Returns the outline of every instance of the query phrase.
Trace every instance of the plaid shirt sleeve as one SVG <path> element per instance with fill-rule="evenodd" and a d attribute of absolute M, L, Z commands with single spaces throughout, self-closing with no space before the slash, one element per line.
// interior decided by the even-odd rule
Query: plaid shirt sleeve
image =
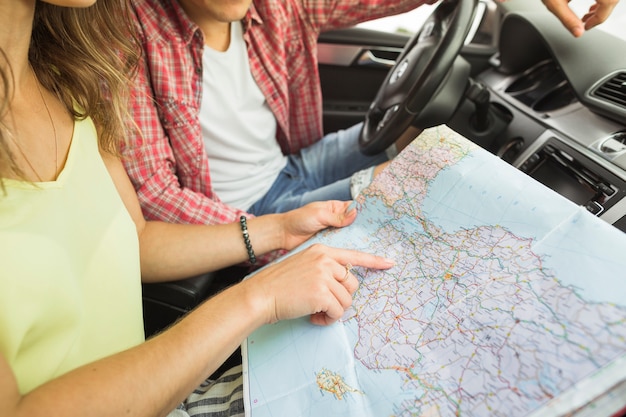
<path fill-rule="evenodd" d="M 362 22 L 403 13 L 419 7 L 420 5 L 433 2 L 435 0 L 316 0 L 295 0 L 297 4 L 301 7 L 300 12 L 304 18 L 314 27 L 319 31 L 323 31 L 352 26 Z"/>
<path fill-rule="evenodd" d="M 144 55 L 144 63 L 139 70 L 134 84 L 131 109 L 133 118 L 138 128 L 131 136 L 127 144 L 123 149 L 123 159 L 128 173 L 138 194 L 144 215 L 148 219 L 180 223 L 201 224 L 217 224 L 237 221 L 241 214 L 248 214 L 224 204 L 211 192 L 208 174 L 208 162 L 203 147 L 199 125 L 192 123 L 179 123 L 178 120 L 191 119 L 196 118 L 196 109 L 184 98 L 185 90 L 171 96 L 181 98 L 172 100 L 167 97 L 153 97 L 153 91 L 163 91 L 164 80 L 170 78 L 172 86 L 176 88 L 185 78 L 182 70 L 167 58 L 175 58 L 155 51 L 151 51 L 152 45 L 146 45 L 148 51 Z M 150 66 L 149 61 L 160 61 L 159 67 Z M 173 134 L 177 136 L 171 143 L 168 134 Z M 171 117 L 172 121 L 164 120 L 162 125 L 162 117 Z M 163 111 L 159 106 L 166 107 Z"/>
<path fill-rule="evenodd" d="M 264 95 L 277 120 L 278 126 L 277 138 L 285 155 L 295 153 L 320 139 L 323 135 L 322 116 L 322 97 L 317 58 L 317 38 L 322 31 L 347 27 L 365 21 L 408 11 L 433 0 L 290 0 L 274 1 L 254 0 L 250 13 L 244 21 L 246 31 L 243 38 L 247 41 L 252 74 Z"/>
<path fill-rule="evenodd" d="M 145 219 L 174 223 L 195 224 L 220 224 L 238 222 L 240 216 L 255 217 L 250 214 L 222 203 L 211 189 L 208 162 L 197 117 L 199 106 L 199 88 L 194 90 L 194 82 L 201 82 L 189 48 L 161 48 L 162 42 L 152 42 L 155 33 L 164 36 L 173 29 L 162 22 L 156 8 L 141 7 L 141 1 L 133 2 L 138 18 L 144 53 L 131 93 L 131 115 L 136 125 L 122 149 L 122 159 L 138 196 Z M 263 264 L 276 257 L 278 252 L 257 258 Z M 167 20 L 171 25 L 175 20 L 168 16 Z M 147 33 L 152 34 L 149 42 Z"/>

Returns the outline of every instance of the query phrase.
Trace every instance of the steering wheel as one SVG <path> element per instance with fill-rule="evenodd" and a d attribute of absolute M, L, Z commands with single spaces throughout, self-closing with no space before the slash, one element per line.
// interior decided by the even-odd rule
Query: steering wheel
<path fill-rule="evenodd" d="M 367 155 L 373 155 L 383 151 L 395 141 L 411 125 L 426 128 L 447 122 L 460 102 L 466 88 L 469 77 L 470 66 L 459 54 L 472 24 L 478 0 L 443 0 L 436 8 L 424 24 L 421 30 L 409 40 L 395 64 L 391 69 L 368 110 L 359 139 L 360 151 Z"/>

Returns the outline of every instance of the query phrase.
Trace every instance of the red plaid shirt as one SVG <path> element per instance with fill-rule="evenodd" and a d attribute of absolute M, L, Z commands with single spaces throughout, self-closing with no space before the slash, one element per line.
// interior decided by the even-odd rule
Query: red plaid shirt
<path fill-rule="evenodd" d="M 198 115 L 201 101 L 203 35 L 197 26 L 189 20 L 176 0 L 132 0 L 144 49 L 144 60 L 134 87 L 132 113 L 142 133 L 131 138 L 123 150 L 125 166 L 137 192 L 146 218 L 178 223 L 217 224 L 237 221 L 242 212 L 222 203 L 212 190 L 208 160 L 205 152 Z M 321 31 L 351 26 L 359 22 L 410 10 L 422 4 L 425 0 L 255 0 L 244 20 L 244 37 L 248 48 L 251 71 L 277 121 L 277 137 L 284 154 L 294 153 L 322 138 L 322 101 L 317 64 L 317 38 Z"/>

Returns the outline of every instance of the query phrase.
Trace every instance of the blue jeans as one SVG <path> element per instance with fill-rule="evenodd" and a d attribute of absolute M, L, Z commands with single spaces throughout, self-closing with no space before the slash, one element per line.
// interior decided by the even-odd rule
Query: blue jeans
<path fill-rule="evenodd" d="M 350 193 L 350 177 L 356 172 L 379 164 L 389 160 L 385 152 L 372 156 L 363 155 L 359 150 L 358 140 L 362 124 L 358 124 L 348 129 L 332 133 L 325 136 L 319 141 L 295 154 L 289 156 L 287 163 L 267 193 L 247 210 L 255 215 L 284 212 L 297 208 L 314 201 L 339 200 L 345 201 L 353 199 Z"/>

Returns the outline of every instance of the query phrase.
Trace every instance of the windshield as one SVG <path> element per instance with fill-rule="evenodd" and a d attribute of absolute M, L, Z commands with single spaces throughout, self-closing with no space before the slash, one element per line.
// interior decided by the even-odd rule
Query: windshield
<path fill-rule="evenodd" d="M 359 24 L 360 27 L 388 32 L 395 32 L 413 34 L 416 30 L 420 28 L 425 20 L 436 6 L 436 4 L 432 5 L 423 5 L 412 11 L 402 14 L 383 18 Z M 594 30 L 601 30 L 614 35 L 626 41 L 626 0 L 621 0 L 617 5 L 608 19 L 602 24 L 596 27 Z M 582 16 L 588 11 L 590 6 L 595 3 L 593 0 L 571 0 L 570 6 L 578 16 Z M 539 2 L 539 0 L 527 0 L 530 1 L 535 1 Z"/>
<path fill-rule="evenodd" d="M 626 39 L 626 1 L 621 0 L 617 5 L 607 20 L 603 23 L 595 28 L 594 30 L 598 29 L 614 35 L 625 41 Z M 575 5 L 571 3 L 569 4 L 575 12 L 580 16 L 582 16 L 593 2 L 587 1 Z M 584 6 L 585 2 L 588 6 Z"/>

